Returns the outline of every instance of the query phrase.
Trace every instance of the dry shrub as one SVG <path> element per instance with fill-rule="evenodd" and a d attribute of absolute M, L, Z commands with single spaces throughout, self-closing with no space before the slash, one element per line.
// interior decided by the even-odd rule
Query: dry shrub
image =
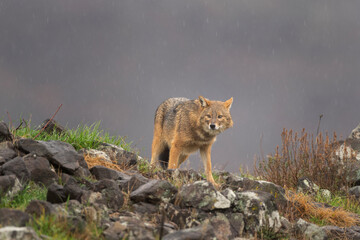
<path fill-rule="evenodd" d="M 340 227 L 347 227 L 354 226 L 360 223 L 360 220 L 356 214 L 346 211 L 340 207 L 336 208 L 330 207 L 323 207 L 319 204 L 313 201 L 311 197 L 302 193 L 297 193 L 291 192 L 287 190 L 286 193 L 287 197 L 291 204 L 290 209 L 291 207 L 291 213 L 294 214 L 294 208 L 296 213 L 297 217 L 300 217 L 304 219 L 308 220 L 312 217 L 314 217 L 324 221 L 330 225 L 334 225 Z"/>
<path fill-rule="evenodd" d="M 285 186 L 291 188 L 296 188 L 298 181 L 301 177 L 308 177 L 322 188 L 328 189 L 332 191 L 338 191 L 343 187 L 348 187 L 348 183 L 347 179 L 351 171 L 351 165 L 357 160 L 352 156 L 347 158 L 345 157 L 341 162 L 334 152 L 338 149 L 339 145 L 336 140 L 335 132 L 331 141 L 327 133 L 324 138 L 321 132 L 315 139 L 313 135 L 309 136 L 303 129 L 300 135 L 291 131 L 284 129 L 281 135 L 282 141 L 281 150 L 278 145 L 274 154 L 267 156 L 268 159 L 263 158 L 258 165 L 255 160 L 254 170 L 256 175 L 267 180 L 275 183 L 281 186 Z M 343 156 L 349 156 L 345 151 Z"/>

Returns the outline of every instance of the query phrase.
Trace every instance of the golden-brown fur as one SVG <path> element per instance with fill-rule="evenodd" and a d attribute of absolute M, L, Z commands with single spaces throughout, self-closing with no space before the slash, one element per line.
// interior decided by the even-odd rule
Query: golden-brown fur
<path fill-rule="evenodd" d="M 174 169 L 179 167 L 188 157 L 191 153 L 200 150 L 201 157 L 203 162 L 207 179 L 211 183 L 215 184 L 211 171 L 211 146 L 215 141 L 217 135 L 232 126 L 233 122 L 229 111 L 233 100 L 232 98 L 224 102 L 220 101 L 212 101 L 200 96 L 199 99 L 191 100 L 184 98 L 170 98 L 163 102 L 156 110 L 154 124 L 154 134 L 152 146 L 152 151 L 151 164 L 155 165 L 159 162 L 165 168 Z"/>

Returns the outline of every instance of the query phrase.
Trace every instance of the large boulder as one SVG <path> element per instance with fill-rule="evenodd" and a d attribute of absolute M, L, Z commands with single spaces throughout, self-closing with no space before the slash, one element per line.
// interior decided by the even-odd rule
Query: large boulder
<path fill-rule="evenodd" d="M 248 232 L 252 234 L 256 232 L 262 228 L 271 228 L 275 233 L 279 231 L 281 226 L 281 221 L 280 217 L 274 197 L 270 193 L 259 191 L 244 191 L 242 192 L 237 192 L 237 198 L 234 204 L 234 210 L 243 214 L 244 215 L 245 229 Z"/>
<path fill-rule="evenodd" d="M 25 153 L 30 153 L 30 152 L 39 156 L 47 158 L 55 167 L 59 167 L 66 172 L 73 173 L 80 167 L 79 161 L 83 161 L 83 156 L 76 151 L 73 146 L 67 143 L 59 141 L 37 141 L 30 139 L 21 139 L 16 142 L 17 148 Z"/>
<path fill-rule="evenodd" d="M 190 207 L 197 208 L 203 210 L 225 209 L 230 208 L 231 203 L 228 199 L 215 189 L 215 187 L 210 183 L 206 181 L 198 181 L 192 184 L 187 184 L 182 186 L 177 195 L 177 200 L 181 207 Z"/>
<path fill-rule="evenodd" d="M 173 201 L 176 193 L 177 193 L 177 189 L 171 184 L 168 182 L 164 180 L 152 180 L 147 183 L 141 186 L 130 194 L 130 199 L 134 202 L 147 202 L 157 204 L 155 203 L 165 202 L 169 202 Z"/>

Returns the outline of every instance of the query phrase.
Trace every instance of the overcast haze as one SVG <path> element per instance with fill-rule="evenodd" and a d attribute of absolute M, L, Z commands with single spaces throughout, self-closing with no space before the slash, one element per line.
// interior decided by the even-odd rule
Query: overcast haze
<path fill-rule="evenodd" d="M 234 102 L 231 110 L 235 126 L 220 135 L 213 148 L 213 163 L 216 168 L 237 171 L 241 164 L 251 169 L 254 155 L 259 153 L 261 135 L 264 154 L 271 153 L 280 141 L 281 128 L 290 128 L 300 131 L 303 127 L 312 133 L 316 132 L 319 115 L 324 114 L 320 130 L 332 132 L 336 131 L 339 136 L 347 136 L 360 121 L 359 105 L 360 101 L 360 1 L 344 1 L 232 0 L 211 0 L 207 1 L 185 0 L 114 0 L 100 1 L 78 0 L 74 1 L 58 0 L 29 1 L 0 0 L 0 118 L 8 122 L 6 111 L 15 119 L 32 116 L 32 123 L 36 125 L 53 114 L 59 105 L 64 104 L 56 117 L 57 121 L 72 128 L 81 123 L 91 123 L 101 120 L 101 127 L 114 135 L 127 136 L 146 158 L 150 158 L 154 111 L 161 102 L 170 97 L 185 97 L 193 99 L 201 95 L 214 100 L 226 100 L 234 96 Z M 193 167 L 201 166 L 198 155 L 194 155 L 189 159 Z"/>

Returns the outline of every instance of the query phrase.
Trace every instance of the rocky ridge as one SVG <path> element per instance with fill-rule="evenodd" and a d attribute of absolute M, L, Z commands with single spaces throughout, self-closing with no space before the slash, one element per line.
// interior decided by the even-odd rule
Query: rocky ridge
<path fill-rule="evenodd" d="M 99 150 L 84 150 L 76 151 L 70 144 L 58 141 L 38 141 L 31 139 L 14 139 L 5 123 L 0 121 L 0 198 L 12 198 L 31 181 L 47 187 L 46 201 L 33 199 L 28 205 L 25 211 L 4 208 L 0 209 L 0 239 L 34 239 L 41 239 L 28 224 L 34 218 L 44 214 L 64 217 L 78 227 L 92 221 L 104 230 L 101 237 L 108 240 L 117 239 L 229 239 L 254 238 L 264 232 L 270 232 L 273 240 L 285 236 L 295 239 L 297 235 L 312 239 L 329 239 L 343 236 L 349 239 L 360 239 L 360 228 L 355 226 L 347 229 L 334 226 L 319 227 L 300 218 L 296 223 L 291 223 L 279 213 L 279 209 L 284 208 L 289 202 L 283 188 L 270 182 L 249 179 L 226 172 L 219 172 L 219 181 L 223 182 L 221 189 L 217 189 L 194 170 L 165 170 L 150 174 L 140 169 L 144 162 L 141 158 L 114 145 L 103 144 Z M 134 166 L 128 170 L 116 170 L 103 166 L 95 166 L 89 167 L 83 156 L 91 156 L 97 157 L 102 156 L 103 160 L 122 165 Z M 307 179 L 302 185 L 302 191 L 313 186 Z M 354 194 L 359 195 L 360 190 L 353 189 Z M 351 136 L 359 136 L 355 132 Z"/>

